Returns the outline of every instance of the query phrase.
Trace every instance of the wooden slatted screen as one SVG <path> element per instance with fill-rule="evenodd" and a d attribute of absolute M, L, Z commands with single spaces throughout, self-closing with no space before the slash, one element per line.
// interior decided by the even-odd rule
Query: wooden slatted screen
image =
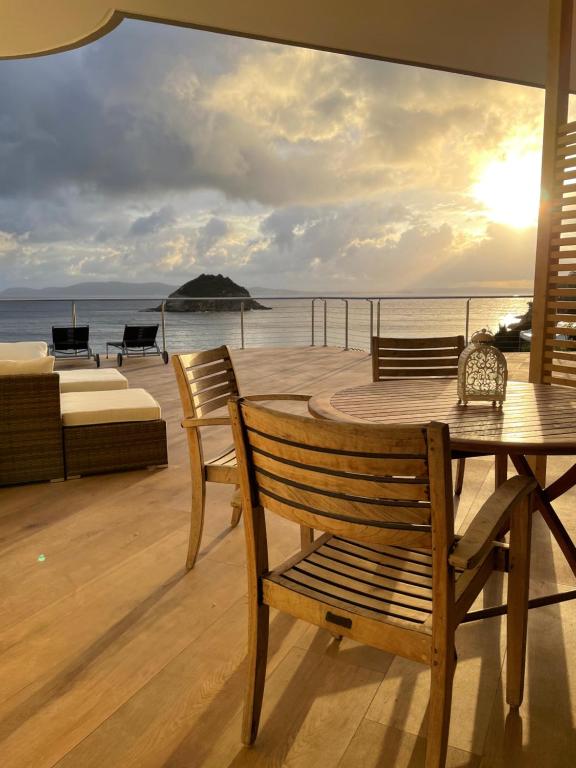
<path fill-rule="evenodd" d="M 551 203 L 550 253 L 548 261 L 547 290 L 544 320 L 544 355 L 542 373 L 544 383 L 576 386 L 576 121 L 560 126 L 557 137 L 556 170 Z"/>

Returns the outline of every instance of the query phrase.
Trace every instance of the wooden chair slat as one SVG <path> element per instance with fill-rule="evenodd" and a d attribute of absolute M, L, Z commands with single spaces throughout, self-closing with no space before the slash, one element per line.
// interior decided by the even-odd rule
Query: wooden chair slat
<path fill-rule="evenodd" d="M 345 578 L 356 585 L 361 584 L 367 588 L 369 594 L 380 594 L 379 590 L 383 590 L 385 595 L 400 595 L 399 600 L 408 599 L 407 605 L 421 606 L 431 610 L 432 598 L 432 592 L 430 588 L 417 586 L 375 573 L 371 573 L 360 570 L 354 566 L 331 559 L 325 555 L 322 549 L 310 554 L 306 559 L 306 563 L 310 566 L 314 566 L 336 576 Z"/>
<path fill-rule="evenodd" d="M 354 592 L 341 585 L 327 582 L 307 573 L 302 569 L 295 568 L 282 575 L 281 579 L 284 584 L 288 581 L 298 589 L 299 585 L 319 594 L 324 602 L 329 601 L 331 597 L 350 606 L 353 611 L 355 607 L 384 617 L 391 617 L 418 624 L 423 623 L 428 617 L 430 611 L 426 612 L 408 608 L 398 603 L 393 604 L 378 600 L 363 594 L 358 590 Z"/>
<path fill-rule="evenodd" d="M 418 368 L 423 370 L 421 375 L 426 375 L 425 372 L 428 368 L 441 367 L 457 367 L 457 356 L 447 357 L 439 357 L 434 358 L 414 359 L 404 359 L 400 358 L 386 359 L 378 359 L 378 366 L 380 371 L 390 368 L 394 369 L 407 368 Z"/>
<path fill-rule="evenodd" d="M 382 580 L 387 583 L 397 585 L 410 591 L 417 590 L 419 594 L 432 596 L 431 578 L 401 571 L 390 566 L 383 560 L 377 561 L 356 557 L 339 549 L 326 546 L 319 552 L 314 552 L 314 557 L 320 557 L 327 563 L 332 563 L 344 572 L 362 574 L 366 579 Z"/>
<path fill-rule="evenodd" d="M 414 546 L 429 548 L 431 544 L 431 533 L 427 530 L 423 530 L 416 528 L 407 530 L 394 528 L 385 528 L 381 526 L 356 523 L 339 519 L 338 515 L 317 514 L 301 507 L 278 500 L 270 496 L 265 496 L 266 509 L 288 520 L 295 522 L 299 525 L 319 531 L 324 531 L 339 537 L 353 536 L 355 540 L 372 544 L 380 544 Z"/>
<path fill-rule="evenodd" d="M 438 376 L 443 377 L 453 377 L 457 375 L 458 370 L 457 366 L 452 367 L 432 368 L 424 368 L 414 369 L 408 368 L 384 369 L 380 368 L 378 369 L 384 371 L 384 376 L 379 376 L 377 380 L 382 380 L 382 378 L 389 378 L 393 377 L 408 378 L 416 377 L 418 378 Z"/>
<path fill-rule="evenodd" d="M 227 405 L 230 398 L 230 394 L 226 394 L 215 398 L 197 407 L 197 412 L 199 416 L 206 416 L 207 414 L 224 407 Z"/>
<path fill-rule="evenodd" d="M 209 388 L 198 394 L 193 393 L 193 397 L 196 407 L 198 408 L 212 401 L 217 399 L 225 395 L 227 400 L 229 397 L 237 395 L 234 385 L 230 382 L 225 383 Z"/>
<path fill-rule="evenodd" d="M 377 523 L 401 523 L 428 525 L 430 520 L 430 505 L 426 502 L 420 502 L 421 506 L 416 506 L 418 502 L 390 500 L 386 501 L 375 499 L 364 502 L 361 498 L 335 493 L 331 496 L 321 489 L 315 489 L 301 485 L 297 487 L 282 481 L 275 480 L 256 469 L 255 474 L 259 493 L 266 493 L 266 503 L 262 504 L 267 507 L 267 502 L 270 497 L 280 500 L 287 504 L 297 504 L 317 515 L 327 514 L 358 523 L 372 522 Z"/>
<path fill-rule="evenodd" d="M 421 575 L 430 578 L 432 573 L 431 556 L 424 557 L 412 550 L 407 553 L 400 551 L 398 547 L 391 547 L 387 544 L 380 546 L 373 544 L 368 547 L 354 541 L 349 541 L 335 536 L 330 539 L 328 546 L 339 552 L 344 552 L 372 563 L 384 563 L 389 567 L 406 574 Z"/>
<path fill-rule="evenodd" d="M 229 371 L 233 373 L 232 362 L 228 359 L 223 359 L 213 363 L 204 365 L 192 366 L 186 369 L 187 375 L 191 383 L 202 380 L 202 379 L 216 374 L 228 372 Z"/>
<path fill-rule="evenodd" d="M 452 337 L 410 338 L 393 338 L 375 337 L 378 348 L 405 349 L 424 349 L 457 348 L 464 345 L 464 338 L 461 336 Z"/>
<path fill-rule="evenodd" d="M 327 471 L 309 466 L 292 464 L 275 457 L 262 454 L 258 451 L 253 451 L 254 466 L 258 469 L 268 472 L 276 478 L 305 484 L 312 487 L 335 491 L 351 496 L 362 496 L 368 498 L 372 498 L 421 501 L 429 500 L 428 484 L 425 480 L 402 478 L 389 480 L 369 475 L 353 475 L 348 472 Z"/>
<path fill-rule="evenodd" d="M 198 395 L 213 387 L 227 383 L 231 385 L 236 395 L 238 394 L 236 387 L 236 381 L 232 371 L 230 369 L 223 372 L 209 376 L 196 379 L 189 379 L 190 383 L 190 389 L 194 396 Z"/>
<path fill-rule="evenodd" d="M 230 462 L 231 461 L 236 461 L 236 455 L 235 448 L 236 447 L 232 446 L 212 459 L 206 461 L 206 464 L 215 465 L 222 465 Z"/>
<path fill-rule="evenodd" d="M 187 354 L 179 355 L 179 356 L 185 369 L 195 366 L 203 365 L 219 361 L 225 361 L 230 360 L 230 356 L 228 348 L 224 346 L 223 346 L 209 350 L 196 352 Z"/>
<path fill-rule="evenodd" d="M 307 450 L 316 450 L 327 455 L 338 454 L 346 454 L 354 458 L 355 452 L 366 456 L 370 454 L 383 458 L 390 454 L 398 456 L 407 455 L 411 457 L 425 458 L 427 454 L 427 445 L 424 427 L 407 428 L 399 424 L 385 430 L 375 425 L 342 424 L 328 421 L 317 421 L 304 417 L 292 415 L 288 418 L 278 422 L 271 418 L 268 407 L 254 405 L 246 411 L 245 422 L 248 429 L 277 442 L 281 441 L 288 447 L 298 448 L 303 445 Z M 344 447 L 338 448 L 334 443 L 338 439 Z M 273 431 L 273 438 L 269 437 Z"/>
<path fill-rule="evenodd" d="M 304 447 L 297 447 L 276 441 L 269 437 L 250 431 L 250 443 L 253 449 L 299 464 L 354 474 L 376 474 L 380 476 L 397 476 L 427 478 L 428 474 L 427 462 L 425 458 L 408 458 L 403 456 L 383 459 L 371 455 L 366 456 L 332 453 L 324 453 Z"/>
<path fill-rule="evenodd" d="M 457 358 L 461 351 L 458 347 L 454 347 L 435 349 L 403 349 L 379 347 L 380 356 L 384 356 L 387 360 L 389 358 L 394 359 L 398 358 L 403 359 L 426 359 L 431 358 L 432 360 L 440 358 Z"/>

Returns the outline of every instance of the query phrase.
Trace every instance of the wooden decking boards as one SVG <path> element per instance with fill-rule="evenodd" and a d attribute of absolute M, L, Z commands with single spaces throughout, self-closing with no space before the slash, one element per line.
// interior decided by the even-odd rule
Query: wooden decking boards
<path fill-rule="evenodd" d="M 126 361 L 123 370 L 133 386 L 143 386 L 160 400 L 168 424 L 169 468 L 0 489 L 0 765 L 4 768 L 241 768 L 248 766 L 415 768 L 423 764 L 428 684 L 426 667 L 342 640 L 338 646 L 330 635 L 279 614 L 272 615 L 268 675 L 261 728 L 256 745 L 248 750 L 240 745 L 246 627 L 243 524 L 229 529 L 231 487 L 210 484 L 203 542 L 195 570 L 184 573 L 189 517 L 189 471 L 177 389 L 171 368 L 154 358 Z M 456 674 L 448 766 L 452 768 L 572 768 L 576 751 L 576 603 L 571 602 L 530 611 L 525 701 L 517 716 L 509 715 L 503 699 L 504 622 L 498 618 L 463 626 L 457 637 L 459 660 Z M 233 354 L 243 392 L 317 392 L 361 384 L 372 379 L 369 355 L 328 348 L 249 350 Z M 533 596 L 572 584 L 571 575 L 541 522 L 536 518 L 531 590 Z M 493 489 L 493 459 L 469 460 L 456 524 L 461 527 Z M 293 554 L 300 534 L 286 521 L 270 519 L 272 565 Z M 556 502 L 564 523 L 576 538 L 576 496 L 572 492 Z M 229 440 L 226 428 L 214 427 L 206 436 L 207 451 L 223 449 Z M 511 378 L 527 379 L 527 355 L 510 356 Z M 485 604 L 498 602 L 502 587 L 495 578 L 484 593 Z M 550 479 L 569 467 L 570 459 L 550 460 Z"/>

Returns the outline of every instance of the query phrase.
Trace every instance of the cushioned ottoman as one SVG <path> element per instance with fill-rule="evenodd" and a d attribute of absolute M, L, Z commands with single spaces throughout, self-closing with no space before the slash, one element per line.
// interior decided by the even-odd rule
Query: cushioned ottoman
<path fill-rule="evenodd" d="M 57 372 L 60 378 L 60 390 L 62 393 L 77 392 L 119 390 L 128 388 L 128 380 L 117 370 L 113 368 L 92 370 L 86 369 L 74 369 Z"/>
<path fill-rule="evenodd" d="M 28 360 L 46 357 L 48 352 L 48 345 L 43 341 L 32 341 L 30 342 L 6 342 L 0 343 L 0 360 Z"/>
<path fill-rule="evenodd" d="M 116 471 L 167 464 L 166 424 L 162 419 L 160 406 L 150 394 L 142 389 L 124 389 L 94 392 L 75 392 L 63 393 L 60 397 L 63 429 L 66 477 Z"/>

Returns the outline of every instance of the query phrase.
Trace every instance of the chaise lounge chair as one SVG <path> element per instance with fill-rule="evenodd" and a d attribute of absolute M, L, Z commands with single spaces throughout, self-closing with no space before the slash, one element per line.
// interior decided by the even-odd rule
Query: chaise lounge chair
<path fill-rule="evenodd" d="M 100 367 L 100 358 L 99 354 L 94 354 L 89 344 L 89 325 L 81 326 L 59 327 L 52 327 L 52 343 L 49 347 L 48 353 L 56 358 L 71 359 L 79 358 L 94 359 L 97 367 Z"/>
<path fill-rule="evenodd" d="M 146 326 L 134 325 L 126 325 L 122 341 L 111 341 L 106 343 L 106 356 L 108 357 L 110 346 L 120 350 L 117 354 L 117 363 L 119 367 L 123 365 L 123 356 L 135 356 L 158 355 L 162 357 L 164 363 L 167 364 L 169 360 L 169 356 L 167 350 L 161 351 L 156 341 L 159 324 Z"/>

